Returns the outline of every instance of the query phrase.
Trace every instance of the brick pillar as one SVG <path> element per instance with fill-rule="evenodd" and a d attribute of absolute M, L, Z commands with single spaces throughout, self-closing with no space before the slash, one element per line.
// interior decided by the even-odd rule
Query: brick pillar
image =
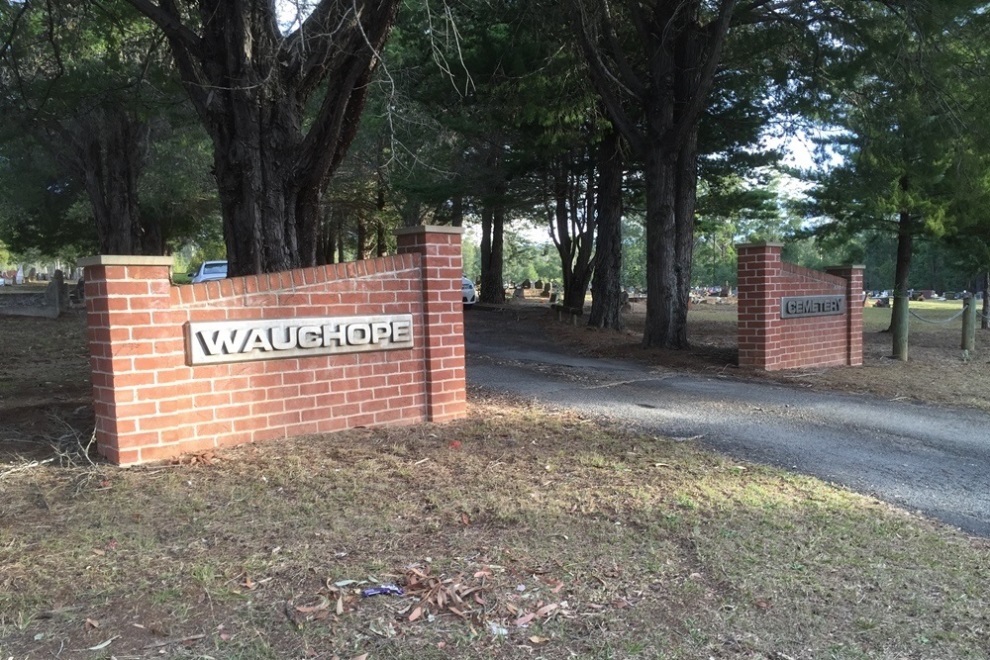
<path fill-rule="evenodd" d="M 424 338 L 427 396 L 427 419 L 431 421 L 444 421 L 461 418 L 466 414 L 463 309 L 461 289 L 462 265 L 461 245 L 463 229 L 459 227 L 419 226 L 396 230 L 399 253 L 415 253 L 421 255 L 423 279 Z"/>
<path fill-rule="evenodd" d="M 863 362 L 863 332 L 862 328 L 864 296 L 863 283 L 863 275 L 865 266 L 861 265 L 829 267 L 824 270 L 829 274 L 844 278 L 847 282 L 846 291 L 847 308 L 846 312 L 848 324 L 847 329 L 847 352 L 846 363 L 850 366 L 861 366 Z"/>
<path fill-rule="evenodd" d="M 780 359 L 778 352 L 781 330 L 780 323 L 779 296 L 776 283 L 781 274 L 781 257 L 782 243 L 755 243 L 737 245 L 738 265 L 738 325 L 737 334 L 738 340 L 739 366 L 768 370 L 773 370 Z"/>
<path fill-rule="evenodd" d="M 78 266 L 85 268 L 85 293 L 98 452 L 112 462 L 118 464 L 130 464 L 142 461 L 140 448 L 161 443 L 160 431 L 142 429 L 142 422 L 159 416 L 158 400 L 161 394 L 154 363 L 156 347 L 153 340 L 164 326 L 169 325 L 171 290 L 169 273 L 172 257 L 122 256 L 98 256 L 79 259 Z"/>

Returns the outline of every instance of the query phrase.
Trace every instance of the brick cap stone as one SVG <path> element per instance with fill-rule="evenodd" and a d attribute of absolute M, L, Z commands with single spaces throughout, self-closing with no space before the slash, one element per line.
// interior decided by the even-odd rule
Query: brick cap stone
<path fill-rule="evenodd" d="M 460 235 L 464 233 L 464 227 L 426 225 L 411 227 L 403 227 L 396 229 L 394 233 L 397 236 L 429 233 L 456 234 Z"/>
<path fill-rule="evenodd" d="M 744 248 L 767 247 L 782 247 L 785 245 L 781 242 L 777 242 L 768 241 L 764 242 L 741 243 L 736 245 L 737 248 Z"/>
<path fill-rule="evenodd" d="M 170 256 L 119 255 L 97 255 L 78 259 L 76 263 L 77 267 L 104 266 L 171 266 L 174 259 Z"/>

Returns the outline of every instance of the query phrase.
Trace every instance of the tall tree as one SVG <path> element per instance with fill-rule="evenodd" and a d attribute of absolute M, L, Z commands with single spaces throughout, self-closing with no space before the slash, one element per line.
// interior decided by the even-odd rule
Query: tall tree
<path fill-rule="evenodd" d="M 321 194 L 354 137 L 367 94 L 370 77 L 394 19 L 399 0 L 321 0 L 310 7 L 309 15 L 292 17 L 287 30 L 274 0 L 127 0 L 163 31 L 187 92 L 212 142 L 231 276 L 276 271 L 316 263 Z"/>
<path fill-rule="evenodd" d="M 0 109 L 3 113 L 8 140 L 18 141 L 27 136 L 45 146 L 63 176 L 72 178 L 89 198 L 101 252 L 121 254 L 162 254 L 165 249 L 165 237 L 157 218 L 140 216 L 138 185 L 148 159 L 153 123 L 164 114 L 161 108 L 167 98 L 164 63 L 153 35 L 139 24 L 139 16 L 125 4 L 117 0 L 101 3 L 66 0 L 59 2 L 0 3 Z"/>
<path fill-rule="evenodd" d="M 614 125 L 623 135 L 638 160 L 643 163 L 646 189 L 647 271 L 648 298 L 644 346 L 679 348 L 687 346 L 686 316 L 689 296 L 698 157 L 698 123 L 712 87 L 737 0 L 720 0 L 711 12 L 702 0 L 593 2 L 577 0 L 579 39 L 589 65 L 592 80 Z"/>
<path fill-rule="evenodd" d="M 966 153 L 974 133 L 985 132 L 966 108 L 971 102 L 974 86 L 985 87 L 980 77 L 974 76 L 958 40 L 966 38 L 968 23 L 980 19 L 982 3 L 958 0 L 940 3 L 911 5 L 905 9 L 877 4 L 863 12 L 855 31 L 848 35 L 845 55 L 832 64 L 842 85 L 830 91 L 836 103 L 830 120 L 843 131 L 832 140 L 843 159 L 840 165 L 827 173 L 815 193 L 816 209 L 834 220 L 820 227 L 820 233 L 852 234 L 866 230 L 882 230 L 897 237 L 892 324 L 894 354 L 907 359 L 907 309 L 912 261 L 918 236 L 937 237 L 947 233 L 959 219 L 954 200 L 971 196 L 970 190 L 977 177 L 971 170 L 976 161 Z"/>

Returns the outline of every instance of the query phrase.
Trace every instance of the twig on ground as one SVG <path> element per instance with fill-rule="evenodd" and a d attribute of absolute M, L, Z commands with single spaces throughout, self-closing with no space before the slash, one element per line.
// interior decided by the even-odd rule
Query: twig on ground
<path fill-rule="evenodd" d="M 169 645 L 194 641 L 204 638 L 206 634 L 196 634 L 180 638 L 175 638 L 163 640 L 145 646 L 142 648 L 147 649 L 160 648 Z"/>
<path fill-rule="evenodd" d="M 56 458 L 51 458 L 40 461 L 32 461 L 0 472 L 0 480 L 8 476 L 53 462 Z"/>

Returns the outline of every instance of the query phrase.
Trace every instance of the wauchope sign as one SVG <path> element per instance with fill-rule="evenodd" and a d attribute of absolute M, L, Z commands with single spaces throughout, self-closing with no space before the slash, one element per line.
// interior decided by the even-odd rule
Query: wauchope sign
<path fill-rule="evenodd" d="M 189 365 L 210 364 L 284 358 L 413 348 L 413 324 L 411 315 L 390 315 L 385 316 L 327 317 L 282 319 L 269 319 L 190 323 L 186 323 L 186 358 Z"/>

